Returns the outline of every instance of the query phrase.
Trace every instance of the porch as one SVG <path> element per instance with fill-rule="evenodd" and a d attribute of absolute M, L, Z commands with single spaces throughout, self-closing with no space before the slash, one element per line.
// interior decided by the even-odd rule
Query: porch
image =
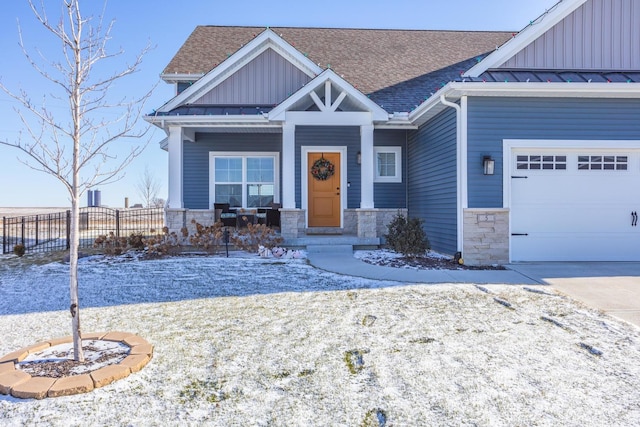
<path fill-rule="evenodd" d="M 356 248 L 370 248 L 379 247 L 383 242 L 383 237 L 387 232 L 387 224 L 399 213 L 407 216 L 407 209 L 344 209 L 343 214 L 343 227 L 328 227 L 306 228 L 306 211 L 302 209 L 292 209 L 280 208 L 280 233 L 284 240 L 283 246 L 290 248 L 306 248 L 310 246 L 319 246 L 350 245 Z M 215 209 L 166 209 L 166 224 L 170 231 L 179 232 L 184 226 L 192 235 L 195 231 L 193 220 L 202 225 L 210 225 L 214 223 L 216 216 Z"/>

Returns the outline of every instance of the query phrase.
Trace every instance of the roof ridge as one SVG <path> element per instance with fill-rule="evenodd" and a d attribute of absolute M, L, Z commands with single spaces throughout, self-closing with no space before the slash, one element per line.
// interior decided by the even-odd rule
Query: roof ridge
<path fill-rule="evenodd" d="M 326 27 L 304 26 L 262 26 L 240 25 L 228 25 L 202 24 L 195 27 L 214 28 L 228 28 L 266 30 L 266 29 L 277 30 L 293 29 L 298 30 L 333 30 L 356 31 L 374 31 L 397 32 L 423 32 L 446 33 L 486 33 L 499 34 L 497 33 L 513 34 L 515 30 L 475 30 L 453 29 L 428 29 L 406 28 L 368 28 L 346 27 Z"/>

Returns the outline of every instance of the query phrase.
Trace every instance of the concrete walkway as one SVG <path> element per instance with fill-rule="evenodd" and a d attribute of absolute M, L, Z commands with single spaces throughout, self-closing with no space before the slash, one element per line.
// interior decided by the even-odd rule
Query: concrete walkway
<path fill-rule="evenodd" d="M 310 263 L 317 268 L 341 274 L 378 280 L 386 280 L 410 283 L 424 283 L 428 284 L 443 283 L 492 284 L 545 284 L 593 308 L 598 309 L 640 327 L 640 262 L 558 262 L 509 264 L 506 270 L 418 270 L 370 265 L 354 257 L 351 251 L 340 251 L 330 252 L 309 250 L 307 255 Z"/>
<path fill-rule="evenodd" d="M 508 270 L 423 270 L 377 266 L 366 263 L 354 257 L 352 252 L 342 251 L 328 252 L 322 251 L 316 252 L 310 249 L 307 255 L 309 262 L 314 266 L 321 269 L 341 274 L 378 280 L 386 280 L 413 283 L 425 283 L 429 284 L 442 283 L 496 284 L 541 284 L 536 280 L 516 271 Z"/>

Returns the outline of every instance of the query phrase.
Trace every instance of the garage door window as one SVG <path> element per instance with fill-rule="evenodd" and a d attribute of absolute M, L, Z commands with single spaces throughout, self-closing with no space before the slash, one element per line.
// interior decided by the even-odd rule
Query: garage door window
<path fill-rule="evenodd" d="M 517 170 L 566 170 L 567 166 L 567 156 L 542 155 L 517 155 Z"/>
<path fill-rule="evenodd" d="M 608 156 L 578 156 L 578 170 L 593 170 L 626 171 L 628 167 L 628 156 Z"/>

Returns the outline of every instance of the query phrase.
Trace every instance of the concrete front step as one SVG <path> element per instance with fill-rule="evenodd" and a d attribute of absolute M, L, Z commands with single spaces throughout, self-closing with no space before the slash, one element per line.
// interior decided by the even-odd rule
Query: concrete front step
<path fill-rule="evenodd" d="M 353 254 L 353 246 L 344 244 L 328 245 L 319 245 L 307 245 L 306 249 L 308 253 L 336 253 Z"/>
<path fill-rule="evenodd" d="M 329 236 L 326 235 L 322 236 L 305 236 L 297 238 L 289 238 L 285 240 L 282 246 L 289 248 L 304 248 L 308 249 L 311 246 L 328 246 L 347 245 L 357 249 L 374 249 L 379 247 L 381 243 L 379 238 L 359 238 L 356 236 Z"/>

